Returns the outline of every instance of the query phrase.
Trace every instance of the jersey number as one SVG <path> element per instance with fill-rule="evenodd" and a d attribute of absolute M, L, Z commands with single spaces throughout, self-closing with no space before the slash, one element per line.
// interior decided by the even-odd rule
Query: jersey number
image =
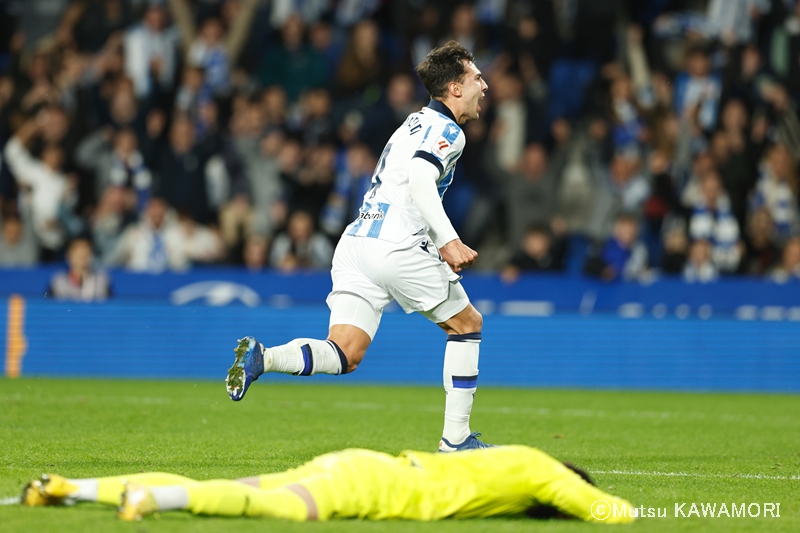
<path fill-rule="evenodd" d="M 380 176 L 384 169 L 386 164 L 386 159 L 393 143 L 387 143 L 381 155 L 372 179 L 372 185 L 369 191 L 369 199 L 373 199 L 375 196 L 382 183 Z"/>

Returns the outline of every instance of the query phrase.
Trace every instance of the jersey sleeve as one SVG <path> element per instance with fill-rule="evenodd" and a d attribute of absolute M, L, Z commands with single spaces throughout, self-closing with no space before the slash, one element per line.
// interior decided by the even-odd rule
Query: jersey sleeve
<path fill-rule="evenodd" d="M 442 173 L 446 165 L 446 161 L 454 154 L 460 154 L 464 142 L 463 137 L 460 127 L 449 121 L 443 124 L 440 123 L 429 126 L 421 143 L 413 157 L 424 159 L 432 164 Z"/>

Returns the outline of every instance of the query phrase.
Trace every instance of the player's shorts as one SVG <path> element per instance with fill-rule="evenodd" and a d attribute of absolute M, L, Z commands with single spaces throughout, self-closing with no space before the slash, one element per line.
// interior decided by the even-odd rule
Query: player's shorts
<path fill-rule="evenodd" d="M 333 259 L 332 271 L 333 287 L 327 301 L 331 311 L 330 325 L 349 324 L 360 328 L 374 338 L 383 310 L 392 300 L 396 300 L 406 313 L 419 312 L 435 323 L 441 323 L 453 317 L 467 307 L 469 300 L 460 282 L 460 278 L 440 257 L 435 245 L 426 234 L 411 237 L 397 244 L 370 237 L 343 236 L 337 246 Z"/>

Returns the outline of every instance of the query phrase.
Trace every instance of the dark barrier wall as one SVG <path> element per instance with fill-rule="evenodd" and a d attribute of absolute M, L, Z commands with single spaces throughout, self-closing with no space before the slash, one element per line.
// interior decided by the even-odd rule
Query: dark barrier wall
<path fill-rule="evenodd" d="M 679 318 L 669 316 L 659 319 L 648 316 L 633 320 L 607 314 L 555 313 L 548 317 L 489 315 L 485 320 L 479 379 L 482 385 L 723 390 L 800 391 L 800 323 L 792 321 Z M 280 309 L 264 306 L 249 308 L 242 305 L 215 307 L 200 305 L 177 306 L 165 303 L 117 302 L 102 304 L 75 304 L 26 299 L 24 333 L 29 347 L 22 363 L 22 375 L 124 377 L 195 378 L 220 380 L 220 395 L 224 395 L 223 377 L 231 362 L 236 339 L 251 333 L 268 345 L 282 343 L 296 337 L 323 337 L 327 329 L 328 311 L 321 305 Z M 340 377 L 316 376 L 310 378 L 284 377 L 279 379 L 319 379 L 349 382 L 440 384 L 445 335 L 421 316 L 389 312 L 384 315 L 381 328 L 363 363 L 354 374 Z M 2 324 L 8 323 L 8 299 L 2 299 Z M 8 328 L 2 327 L 2 346 L 6 346 Z"/>

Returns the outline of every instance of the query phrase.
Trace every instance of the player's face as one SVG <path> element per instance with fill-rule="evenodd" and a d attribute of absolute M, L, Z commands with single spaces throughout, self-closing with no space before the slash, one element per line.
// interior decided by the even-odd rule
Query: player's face
<path fill-rule="evenodd" d="M 479 118 L 481 108 L 479 103 L 488 89 L 488 86 L 482 77 L 481 73 L 473 63 L 465 63 L 466 71 L 461 87 L 462 91 L 462 108 L 458 122 L 461 123 Z"/>

